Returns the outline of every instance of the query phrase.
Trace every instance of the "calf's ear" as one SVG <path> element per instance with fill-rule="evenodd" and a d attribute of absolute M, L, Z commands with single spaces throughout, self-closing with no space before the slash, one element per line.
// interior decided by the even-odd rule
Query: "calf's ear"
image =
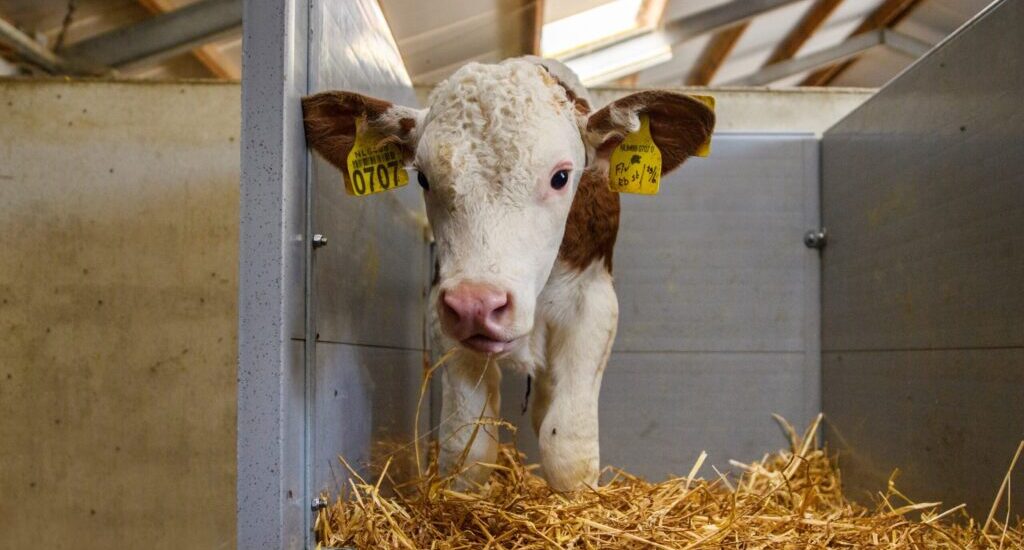
<path fill-rule="evenodd" d="M 662 176 L 678 167 L 689 157 L 693 155 L 709 140 L 715 125 L 715 112 L 699 100 L 679 92 L 654 90 L 635 93 L 616 100 L 588 117 L 585 133 L 586 142 L 594 152 L 593 163 L 597 163 L 605 168 L 610 155 L 626 136 L 640 128 L 639 114 L 648 115 L 651 136 L 662 155 Z"/>
<path fill-rule="evenodd" d="M 347 159 L 355 141 L 358 121 L 363 120 L 367 128 L 380 139 L 379 144 L 394 143 L 398 145 L 407 161 L 414 155 L 418 134 L 425 111 L 396 105 L 390 102 L 350 92 L 330 91 L 304 97 L 302 101 L 304 123 L 307 145 L 344 173 L 347 169 Z"/>

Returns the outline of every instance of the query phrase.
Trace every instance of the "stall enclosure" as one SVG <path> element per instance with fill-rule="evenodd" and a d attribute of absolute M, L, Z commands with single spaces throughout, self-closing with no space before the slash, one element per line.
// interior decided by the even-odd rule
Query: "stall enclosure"
<path fill-rule="evenodd" d="M 871 294 L 878 277 L 911 276 L 921 266 L 900 259 L 934 257 L 932 270 L 964 266 L 928 253 L 957 240 L 924 224 L 917 234 L 898 224 L 927 221 L 903 216 L 944 188 L 880 187 L 897 168 L 917 168 L 891 160 L 917 154 L 921 163 L 937 153 L 943 161 L 963 154 L 971 166 L 944 164 L 951 178 L 919 171 L 905 181 L 969 182 L 997 197 L 972 225 L 968 196 L 938 204 L 931 213 L 966 223 L 958 237 L 986 228 L 1003 231 L 987 243 L 998 252 L 969 256 L 971 243 L 962 243 L 969 274 L 964 285 L 941 288 L 955 305 L 991 295 L 967 284 L 980 274 L 1004 283 L 1002 308 L 985 317 L 997 329 L 984 331 L 988 341 L 964 339 L 946 351 L 979 357 L 995 344 L 989 370 L 1013 386 L 988 382 L 989 395 L 959 399 L 999 425 L 986 424 L 985 441 L 1019 439 L 1019 406 L 1007 395 L 1020 386 L 1020 313 L 1010 281 L 1020 273 L 1020 235 L 1012 230 L 1020 212 L 1019 116 L 998 92 L 958 105 L 956 74 L 930 81 L 914 75 L 933 62 L 945 69 L 972 35 L 983 18 L 940 48 L 821 140 L 810 134 L 717 134 L 711 158 L 692 160 L 668 180 L 659 198 L 626 197 L 616 263 L 622 313 L 619 334 L 601 396 L 602 461 L 650 476 L 686 472 L 701 449 L 712 450 L 712 463 L 751 459 L 784 443 L 769 415 L 779 411 L 799 426 L 822 407 L 836 416 L 833 441 L 852 433 L 859 449 L 882 465 L 918 465 L 893 452 L 912 430 L 932 430 L 936 447 L 913 449 L 915 455 L 964 451 L 956 440 L 979 423 L 956 414 L 916 417 L 908 406 L 896 423 L 866 423 L 896 402 L 879 406 L 870 384 L 904 384 L 910 372 L 927 382 L 925 359 L 944 361 L 938 348 L 923 350 L 920 363 L 897 362 L 919 346 L 935 346 L 935 340 L 901 344 L 868 339 L 914 328 L 905 320 L 895 324 L 881 306 L 889 295 Z M 311 504 L 323 490 L 336 492 L 345 476 L 336 455 L 358 466 L 412 442 L 414 408 L 425 358 L 422 317 L 429 274 L 429 249 L 418 188 L 358 199 L 343 195 L 339 173 L 305 151 L 298 98 L 310 92 L 341 87 L 412 105 L 416 99 L 378 6 L 371 0 L 354 2 L 285 2 L 282 9 L 246 3 L 241 254 L 238 481 L 239 545 L 245 547 L 297 547 L 310 544 Z M 978 132 L 967 144 L 921 138 L 926 127 L 887 130 L 902 119 L 878 110 L 883 106 L 936 123 L 964 108 L 963 133 Z M 820 174 L 824 174 L 826 223 L 836 223 L 823 260 L 802 242 L 805 232 L 820 230 Z M 982 383 L 965 359 L 935 367 L 948 369 L 927 399 L 955 394 L 949 380 Z M 504 415 L 519 420 L 524 380 L 505 380 Z M 957 494 L 950 487 L 971 481 L 963 468 L 946 468 L 949 477 L 931 486 L 937 494 Z M 1019 88 L 1019 64 L 991 78 L 997 91 Z M 919 110 L 908 108 L 925 82 L 937 89 Z M 975 126 L 984 102 L 1004 120 Z M 909 150 L 866 156 L 859 151 L 896 144 Z M 1010 21 L 1019 21 L 1020 2 L 1000 3 Z M 987 171 L 1000 176 L 1001 185 L 973 181 Z M 821 381 L 821 333 L 827 342 L 824 385 Z M 523 426 L 521 443 L 530 450 L 529 427 Z M 943 417 L 945 425 L 926 428 L 918 425 Z M 820 327 L 822 294 L 826 298 L 825 327 Z M 937 296 L 925 289 L 915 305 Z M 993 463 L 1006 453 L 993 445 Z M 988 30 L 1012 35 L 1012 26 Z M 884 256 L 903 246 L 901 258 Z M 995 71 L 976 63 L 971 71 Z M 873 111 L 887 120 L 870 122 Z M 863 364 L 875 354 L 881 363 Z"/>

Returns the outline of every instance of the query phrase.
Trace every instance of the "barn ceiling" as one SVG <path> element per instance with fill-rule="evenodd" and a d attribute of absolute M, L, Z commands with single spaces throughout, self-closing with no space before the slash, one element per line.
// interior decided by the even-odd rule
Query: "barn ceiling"
<path fill-rule="evenodd" d="M 985 7 L 987 0 L 379 0 L 413 81 L 426 86 L 437 82 L 468 61 L 492 62 L 529 52 L 563 59 L 591 85 L 653 86 L 658 85 L 880 86 Z M 115 74 L 135 78 L 205 78 L 238 79 L 241 74 L 241 0 L 0 0 L 0 74 L 37 73 Z"/>

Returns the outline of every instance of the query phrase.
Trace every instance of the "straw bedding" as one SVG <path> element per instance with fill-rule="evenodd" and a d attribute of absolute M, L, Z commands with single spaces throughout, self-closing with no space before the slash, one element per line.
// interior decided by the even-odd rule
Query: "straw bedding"
<path fill-rule="evenodd" d="M 838 465 L 817 442 L 821 415 L 800 435 L 783 418 L 775 416 L 788 439 L 789 447 L 749 464 L 732 461 L 733 472 L 710 479 L 696 478 L 708 456 L 702 452 L 687 475 L 653 483 L 616 468 L 606 468 L 598 487 L 572 493 L 555 493 L 512 445 L 501 445 L 498 461 L 486 485 L 469 492 L 455 490 L 454 477 L 438 474 L 435 445 L 428 466 L 421 465 L 418 430 L 410 444 L 393 446 L 373 479 L 365 479 L 342 457 L 338 457 L 350 474 L 348 491 L 318 513 L 314 527 L 319 547 L 435 549 L 564 549 L 829 548 L 1024 549 L 1024 518 L 1011 519 L 1010 478 L 1024 449 L 1024 440 L 1018 446 L 984 523 L 978 524 L 965 513 L 963 504 L 943 509 L 941 503 L 914 503 L 894 486 L 895 474 L 870 508 L 844 499 Z M 434 366 L 425 365 L 414 426 L 419 426 L 419 416 L 431 377 L 452 355 L 451 350 Z M 488 437 L 480 428 L 489 425 L 515 432 L 515 427 L 503 421 L 480 417 L 473 426 L 469 446 L 477 436 Z"/>
<path fill-rule="evenodd" d="M 694 478 L 706 458 L 702 453 L 689 475 L 652 483 L 616 469 L 607 469 L 601 486 L 571 494 L 554 493 L 512 446 L 503 446 L 488 485 L 471 492 L 454 491 L 450 478 L 440 477 L 433 461 L 414 482 L 395 485 L 389 473 L 390 459 L 375 479 L 361 479 L 354 471 L 347 496 L 320 512 L 314 528 L 323 547 L 436 549 L 527 548 L 653 548 L 666 549 L 725 548 L 1024 548 L 1024 520 L 1010 520 L 1008 496 L 1009 471 L 986 523 L 970 521 L 960 506 L 944 509 L 937 503 L 913 503 L 896 489 L 892 480 L 878 495 L 877 506 L 869 510 L 842 497 L 840 472 L 826 452 L 814 443 L 820 416 L 801 437 L 780 419 L 789 436 L 789 448 L 750 464 L 733 463 L 732 475 L 707 480 Z"/>

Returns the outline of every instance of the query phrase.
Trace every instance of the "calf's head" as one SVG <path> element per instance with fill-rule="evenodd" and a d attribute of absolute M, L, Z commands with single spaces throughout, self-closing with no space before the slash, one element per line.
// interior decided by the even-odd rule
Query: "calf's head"
<path fill-rule="evenodd" d="M 641 92 L 618 100 L 591 114 L 586 92 L 563 66 L 518 58 L 497 65 L 467 64 L 434 89 L 426 109 L 418 110 L 349 92 L 326 92 L 303 99 L 307 141 L 321 155 L 344 172 L 359 121 L 383 142 L 397 144 L 407 165 L 414 166 L 437 247 L 438 272 L 437 307 L 444 333 L 465 347 L 483 353 L 500 354 L 512 350 L 532 330 L 537 298 L 547 282 L 558 255 L 570 209 L 587 207 L 573 202 L 585 172 L 591 184 L 606 186 L 608 156 L 625 136 L 639 127 L 638 114 L 647 113 L 653 138 L 663 155 L 663 174 L 679 165 L 705 142 L 715 124 L 713 112 L 694 98 L 671 92 Z"/>

